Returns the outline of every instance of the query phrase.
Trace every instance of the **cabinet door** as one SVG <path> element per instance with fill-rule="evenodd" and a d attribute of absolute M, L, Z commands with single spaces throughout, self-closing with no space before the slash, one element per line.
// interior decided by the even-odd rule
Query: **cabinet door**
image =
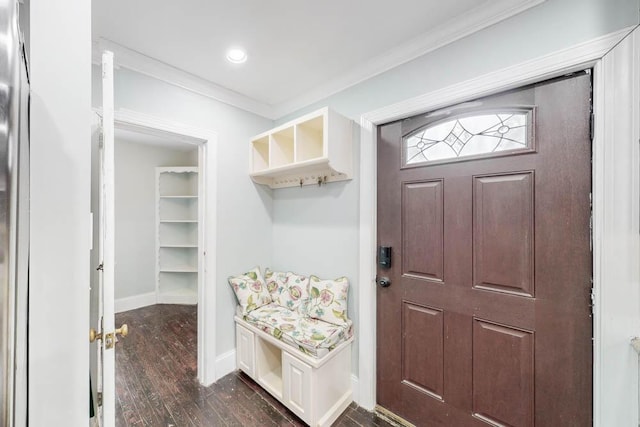
<path fill-rule="evenodd" d="M 308 422 L 311 418 L 311 393 L 312 387 L 311 380 L 312 368 L 308 365 L 302 362 L 283 351 L 283 357 L 282 361 L 283 369 L 283 402 L 288 408 L 302 419 Z"/>
<path fill-rule="evenodd" d="M 237 367 L 253 378 L 255 373 L 255 361 L 254 334 L 250 331 L 239 325 L 236 325 L 236 351 Z"/>

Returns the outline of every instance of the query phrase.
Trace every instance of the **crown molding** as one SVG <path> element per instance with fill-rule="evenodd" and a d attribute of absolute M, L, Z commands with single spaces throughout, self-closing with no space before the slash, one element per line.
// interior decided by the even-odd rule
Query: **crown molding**
<path fill-rule="evenodd" d="M 448 21 L 415 38 L 365 62 L 350 71 L 331 80 L 298 97 L 273 105 L 265 103 L 234 91 L 148 56 L 107 39 L 101 38 L 93 42 L 93 63 L 99 65 L 102 50 L 111 50 L 114 54 L 114 65 L 119 68 L 129 69 L 179 87 L 270 119 L 275 120 L 328 97 L 400 65 L 513 16 L 542 3 L 548 0 L 492 0 L 465 13 L 452 22 Z"/>
<path fill-rule="evenodd" d="M 197 76 L 131 49 L 107 39 L 101 38 L 92 42 L 92 62 L 96 65 L 101 65 L 101 54 L 104 49 L 114 52 L 114 67 L 132 70 L 201 95 L 270 119 L 275 119 L 274 110 L 272 106 L 236 92 Z"/>
<path fill-rule="evenodd" d="M 493 0 L 471 10 L 452 21 L 448 21 L 424 33 L 417 37 L 365 62 L 348 72 L 298 97 L 274 105 L 275 116 L 279 118 L 319 101 L 382 73 L 481 30 L 545 2 L 546 0 Z"/>

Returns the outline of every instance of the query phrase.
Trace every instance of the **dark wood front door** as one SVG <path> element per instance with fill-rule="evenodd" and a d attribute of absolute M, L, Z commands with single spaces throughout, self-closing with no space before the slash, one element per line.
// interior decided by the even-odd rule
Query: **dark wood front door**
<path fill-rule="evenodd" d="M 591 75 L 583 72 L 378 127 L 378 245 L 392 247 L 391 268 L 378 266 L 378 278 L 387 277 L 391 286 L 378 288 L 377 327 L 377 404 L 419 426 L 591 426 L 592 408 L 592 327 L 590 301 L 592 267 L 590 245 L 591 144 L 590 131 Z"/>

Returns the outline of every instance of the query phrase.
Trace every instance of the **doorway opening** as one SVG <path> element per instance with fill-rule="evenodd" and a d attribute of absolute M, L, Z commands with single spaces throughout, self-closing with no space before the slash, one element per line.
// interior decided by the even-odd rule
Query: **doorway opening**
<path fill-rule="evenodd" d="M 109 419 L 116 414 L 116 404 L 121 401 L 121 377 L 140 379 L 138 375 L 131 375 L 126 346 L 133 347 L 136 335 L 144 345 L 163 338 L 165 343 L 155 349 L 138 345 L 135 351 L 141 351 L 150 364 L 169 366 L 172 373 L 182 372 L 185 379 L 207 386 L 215 381 L 215 287 L 208 288 L 207 283 L 215 280 L 215 229 L 216 223 L 215 200 L 216 191 L 215 162 L 217 135 L 213 131 L 185 126 L 127 110 L 119 110 L 114 117 L 114 148 L 113 199 L 110 203 L 115 221 L 112 234 L 115 243 L 114 282 L 109 291 L 100 275 L 101 255 L 101 206 L 104 202 L 104 184 L 101 180 L 101 125 L 96 121 L 93 141 L 92 182 L 93 240 L 91 255 L 92 284 L 91 291 L 91 327 L 101 332 L 106 321 L 105 292 L 111 292 L 111 315 L 119 326 L 128 322 L 128 336 L 115 344 L 116 366 L 106 370 L 100 345 L 91 348 L 91 374 L 94 400 L 98 407 L 97 412 Z M 181 365 L 172 369 L 169 359 L 178 361 Z M 95 117 L 103 117 L 100 110 Z"/>

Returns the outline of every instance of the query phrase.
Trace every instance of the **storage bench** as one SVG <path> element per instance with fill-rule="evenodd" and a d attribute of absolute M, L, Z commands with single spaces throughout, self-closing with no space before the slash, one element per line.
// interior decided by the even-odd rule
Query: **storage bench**
<path fill-rule="evenodd" d="M 352 322 L 347 318 L 347 301 L 348 281 L 345 277 L 333 280 L 321 280 L 314 276 L 308 278 L 289 272 L 285 273 L 266 271 L 264 280 L 258 267 L 242 275 L 229 278 L 229 282 L 238 298 L 239 306 L 235 317 L 236 329 L 236 367 L 244 372 L 309 425 L 313 427 L 331 425 L 352 402 L 351 371 L 351 348 L 353 340 Z"/>

